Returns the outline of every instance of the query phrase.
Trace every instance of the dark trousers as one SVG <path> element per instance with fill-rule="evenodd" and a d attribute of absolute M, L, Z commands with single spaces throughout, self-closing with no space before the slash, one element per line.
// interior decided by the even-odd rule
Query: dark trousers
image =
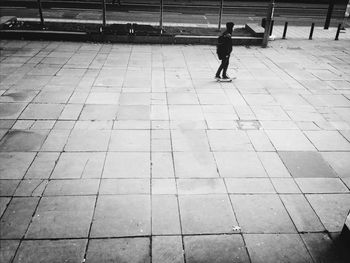
<path fill-rule="evenodd" d="M 216 73 L 216 76 L 220 76 L 221 71 L 223 71 L 223 77 L 227 76 L 226 75 L 227 70 L 229 65 L 229 61 L 230 57 L 228 56 L 221 60 L 221 63 Z"/>

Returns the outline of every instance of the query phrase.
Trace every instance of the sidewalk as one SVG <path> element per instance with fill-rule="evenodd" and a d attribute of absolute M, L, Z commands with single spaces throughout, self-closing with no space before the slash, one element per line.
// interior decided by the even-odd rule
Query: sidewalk
<path fill-rule="evenodd" d="M 235 46 L 229 72 L 238 78 L 231 83 L 216 83 L 213 78 L 218 63 L 213 46 L 170 45 L 135 45 L 29 41 L 1 41 L 0 136 L 0 216 L 0 262 L 225 262 L 345 262 L 337 239 L 350 208 L 350 42 L 341 36 L 339 42 L 327 37 L 319 38 L 316 30 L 314 41 L 295 39 L 271 41 L 268 48 Z"/>

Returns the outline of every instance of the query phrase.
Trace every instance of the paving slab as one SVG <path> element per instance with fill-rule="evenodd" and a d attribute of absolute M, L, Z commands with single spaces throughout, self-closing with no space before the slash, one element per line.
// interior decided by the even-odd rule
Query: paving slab
<path fill-rule="evenodd" d="M 6 263 L 10 263 L 13 260 L 20 242 L 19 240 L 0 240 L 0 262 Z"/>
<path fill-rule="evenodd" d="M 145 263 L 150 262 L 150 238 L 121 238 L 119 239 L 94 239 L 89 242 L 87 253 L 86 262 L 92 263 L 95 262 L 102 262 L 100 263 L 111 262 L 117 260 L 121 262 L 126 262 Z"/>
<path fill-rule="evenodd" d="M 0 151 L 5 152 L 21 152 L 38 151 L 41 147 L 49 132 L 48 130 L 25 131 L 23 130 L 10 130 L 0 142 Z"/>
<path fill-rule="evenodd" d="M 149 179 L 102 179 L 100 185 L 99 190 L 99 194 L 106 195 L 128 194 L 150 194 L 150 183 Z M 96 189 L 96 194 L 97 192 L 97 187 Z"/>
<path fill-rule="evenodd" d="M 322 152 L 321 154 L 324 159 L 328 162 L 330 166 L 334 169 L 338 176 L 343 177 L 350 177 L 350 162 L 348 161 L 350 158 L 350 153 L 348 152 Z"/>
<path fill-rule="evenodd" d="M 350 142 L 347 141 L 339 132 L 335 131 L 306 131 L 305 133 L 306 135 L 319 151 L 350 151 Z"/>
<path fill-rule="evenodd" d="M 307 138 L 301 131 L 293 130 L 267 130 L 266 132 L 273 144 L 277 151 L 317 151 Z"/>
<path fill-rule="evenodd" d="M 281 158 L 293 177 L 296 178 L 301 178 L 330 177 L 336 177 L 336 175 L 331 167 L 326 163 L 322 157 L 322 155 L 317 152 L 302 152 L 296 151 L 298 152 L 280 152 L 278 153 Z"/>
<path fill-rule="evenodd" d="M 152 262 L 155 263 L 171 262 L 174 263 L 183 263 L 184 261 L 184 253 L 182 244 L 182 240 L 181 236 L 153 236 L 152 239 Z"/>

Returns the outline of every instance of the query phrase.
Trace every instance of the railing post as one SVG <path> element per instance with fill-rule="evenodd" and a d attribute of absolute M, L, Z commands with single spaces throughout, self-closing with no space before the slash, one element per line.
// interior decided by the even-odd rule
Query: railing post
<path fill-rule="evenodd" d="M 43 27 L 45 26 L 44 21 L 43 15 L 42 11 L 41 0 L 37 0 L 38 4 L 39 13 L 40 17 L 41 26 Z"/>
<path fill-rule="evenodd" d="M 222 17 L 223 12 L 224 0 L 221 0 L 220 5 L 219 16 L 218 27 L 218 31 L 222 30 L 221 29 Z"/>
<path fill-rule="evenodd" d="M 271 2 L 270 2 L 266 19 L 266 21 L 264 35 L 262 46 L 264 48 L 268 47 L 267 46 L 268 40 L 270 35 L 271 27 L 271 22 L 273 18 L 274 12 L 274 10 L 275 0 L 271 0 Z"/>
<path fill-rule="evenodd" d="M 288 26 L 288 22 L 285 22 L 283 34 L 282 39 L 286 39 L 287 28 Z"/>
<path fill-rule="evenodd" d="M 106 4 L 105 0 L 102 0 L 102 24 L 104 28 L 106 25 Z"/>
<path fill-rule="evenodd" d="M 270 31 L 269 36 L 271 36 L 273 31 L 274 21 L 275 20 L 271 20 L 270 27 Z"/>
<path fill-rule="evenodd" d="M 340 23 L 338 26 L 336 34 L 335 40 L 339 40 L 339 35 L 341 28 L 342 24 Z"/>
<path fill-rule="evenodd" d="M 315 23 L 313 23 L 312 22 L 309 36 L 309 40 L 312 40 L 314 29 Z"/>
<path fill-rule="evenodd" d="M 159 25 L 160 23 L 161 33 L 163 30 L 163 0 L 160 0 L 160 20 Z"/>
<path fill-rule="evenodd" d="M 324 25 L 324 29 L 328 29 L 329 27 L 332 14 L 334 6 L 334 0 L 329 0 L 329 2 L 327 14 L 326 20 Z"/>

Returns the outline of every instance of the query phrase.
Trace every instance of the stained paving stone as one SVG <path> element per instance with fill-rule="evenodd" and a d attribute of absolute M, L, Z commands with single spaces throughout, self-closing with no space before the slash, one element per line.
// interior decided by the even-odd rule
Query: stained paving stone
<path fill-rule="evenodd" d="M 175 174 L 177 178 L 198 178 L 215 177 L 219 177 L 217 169 L 214 158 L 212 153 L 208 152 L 174 152 L 173 157 L 174 155 Z"/>
<path fill-rule="evenodd" d="M 36 263 L 37 262 L 83 262 L 86 244 L 88 240 L 82 239 L 71 239 L 69 240 L 28 240 L 22 241 L 15 258 L 13 262 L 19 263 L 20 262 Z"/>
<path fill-rule="evenodd" d="M 41 151 L 48 151 L 46 152 L 53 151 L 58 151 L 56 152 L 63 151 L 67 141 L 70 134 L 70 130 L 51 130 L 41 148 Z"/>
<path fill-rule="evenodd" d="M 300 188 L 303 193 L 348 193 L 349 191 L 339 178 L 298 178 L 297 177 L 296 182 Z"/>
<path fill-rule="evenodd" d="M 305 196 L 309 202 L 318 216 L 325 227 L 329 232 L 340 232 L 343 226 L 347 216 L 350 204 L 350 194 L 309 194 Z"/>
<path fill-rule="evenodd" d="M 254 194 L 261 193 L 259 194 L 272 193 L 276 193 L 273 186 L 268 178 L 225 178 L 228 193 L 241 194 Z"/>
<path fill-rule="evenodd" d="M 89 153 L 85 152 L 83 153 L 63 152 L 60 156 L 52 174 L 50 179 L 61 179 L 84 178 L 100 178 L 102 173 L 105 157 L 105 153 L 99 153 L 93 152 Z"/>
<path fill-rule="evenodd" d="M 58 119 L 65 105 L 61 104 L 29 104 L 20 116 L 21 119 L 54 119 L 52 120 Z"/>
<path fill-rule="evenodd" d="M 0 240 L 0 262 L 5 263 L 11 263 L 15 255 L 15 254 L 20 242 L 19 240 Z"/>
<path fill-rule="evenodd" d="M 96 195 L 98 191 L 100 180 L 98 179 L 74 179 L 72 180 L 50 180 L 48 183 L 44 193 L 45 196 L 62 196 L 60 195 L 69 196 L 92 195 Z"/>
<path fill-rule="evenodd" d="M 287 262 L 313 262 L 311 257 L 298 234 L 244 234 L 244 239 L 252 262 Z"/>
<path fill-rule="evenodd" d="M 17 187 L 20 182 L 20 180 L 0 180 L 0 196 L 12 196 L 14 193 Z"/>
<path fill-rule="evenodd" d="M 184 237 L 184 241 L 186 261 L 190 263 L 195 262 L 207 262 L 205 263 L 214 262 L 218 263 L 221 262 L 250 262 L 243 240 L 242 236 L 237 234 L 238 235 L 213 235 L 207 236 L 203 235 L 197 236 L 188 236 Z"/>
<path fill-rule="evenodd" d="M 102 178 L 101 183 L 99 190 L 99 194 L 106 195 L 128 194 L 150 194 L 150 180 L 148 179 L 103 179 Z"/>
<path fill-rule="evenodd" d="M 39 198 L 35 197 L 27 197 L 21 198 L 17 197 L 12 199 L 6 210 L 3 215 L 0 222 L 0 233 L 1 239 L 19 239 L 23 237 L 32 219 L 32 216 L 36 208 Z"/>
<path fill-rule="evenodd" d="M 221 177 L 267 177 L 266 173 L 263 166 L 255 152 L 215 152 L 214 155 L 216 160 L 219 173 Z"/>
<path fill-rule="evenodd" d="M 232 227 L 237 224 L 232 208 L 228 199 L 227 195 L 187 195 L 185 196 L 179 196 L 179 202 L 182 228 L 183 234 L 197 234 L 220 233 L 232 233 Z"/>
<path fill-rule="evenodd" d="M 327 177 L 336 177 L 336 175 L 329 165 L 324 160 L 321 155 L 317 152 L 278 152 L 279 155 L 290 172 L 294 178 L 307 178 L 312 177 L 310 178 Z"/>
<path fill-rule="evenodd" d="M 39 151 L 44 141 L 47 136 L 49 131 L 45 130 L 30 131 L 16 130 L 10 130 L 0 142 L 0 151 L 14 152 Z"/>
<path fill-rule="evenodd" d="M 277 195 L 265 194 L 257 194 L 253 195 L 230 195 L 233 208 L 242 232 L 247 233 L 295 233 L 296 230 L 286 210 Z M 265 213 L 267 209 L 270 213 Z"/>
<path fill-rule="evenodd" d="M 150 235 L 151 231 L 151 210 L 150 197 L 141 195 L 131 195 L 123 196 L 119 195 L 109 196 L 105 195 L 98 198 L 91 231 L 91 237 L 112 237 L 135 236 L 141 236 Z"/>
<path fill-rule="evenodd" d="M 94 196 L 58 196 L 54 197 L 44 197 L 41 199 L 32 221 L 26 234 L 26 238 L 32 239 L 35 238 L 45 239 L 60 238 L 80 238 L 88 236 L 90 224 L 91 223 L 96 197 Z"/>
<path fill-rule="evenodd" d="M 19 116 L 27 105 L 28 104 L 22 103 L 0 103 L 0 118 L 3 119 L 15 119 L 19 117 Z"/>
<path fill-rule="evenodd" d="M 343 177 L 350 177 L 350 161 L 349 163 L 350 157 L 350 153 L 348 152 L 322 152 L 321 154 L 324 159 L 328 162 L 330 166 L 334 169 L 338 176 Z"/>
<path fill-rule="evenodd" d="M 339 132 L 335 131 L 306 131 L 305 133 L 310 140 L 315 146 L 319 151 L 350 151 L 350 142 L 347 141 Z"/>
<path fill-rule="evenodd" d="M 153 236 L 152 239 L 152 262 L 155 263 L 184 263 L 184 253 L 182 244 L 182 240 L 181 236 Z"/>
<path fill-rule="evenodd" d="M 254 151 L 253 147 L 248 136 L 247 135 L 244 131 L 236 131 L 216 130 L 207 130 L 208 138 L 212 151 L 229 151 L 233 152 L 246 151 Z"/>
<path fill-rule="evenodd" d="M 164 235 L 181 234 L 180 222 L 179 217 L 177 198 L 175 195 L 153 195 L 152 198 L 152 235 Z"/>
<path fill-rule="evenodd" d="M 314 261 L 315 262 L 332 262 L 337 263 L 346 262 L 346 257 L 342 253 L 341 249 L 338 244 L 331 239 L 326 233 L 302 233 L 301 236 L 304 242 Z"/>
<path fill-rule="evenodd" d="M 301 232 L 320 232 L 325 230 L 323 226 L 315 213 L 308 202 L 303 195 L 290 194 L 288 195 L 280 195 L 281 198 L 298 231 Z"/>
<path fill-rule="evenodd" d="M 118 239 L 94 239 L 89 242 L 87 253 L 86 262 L 89 263 L 123 262 L 127 262 L 144 263 L 151 262 L 150 255 L 150 238 L 120 238 Z"/>
<path fill-rule="evenodd" d="M 106 159 L 102 177 L 105 178 L 150 178 L 150 166 L 151 168 L 150 159 L 150 154 L 145 152 L 109 152 L 106 157 Z"/>

